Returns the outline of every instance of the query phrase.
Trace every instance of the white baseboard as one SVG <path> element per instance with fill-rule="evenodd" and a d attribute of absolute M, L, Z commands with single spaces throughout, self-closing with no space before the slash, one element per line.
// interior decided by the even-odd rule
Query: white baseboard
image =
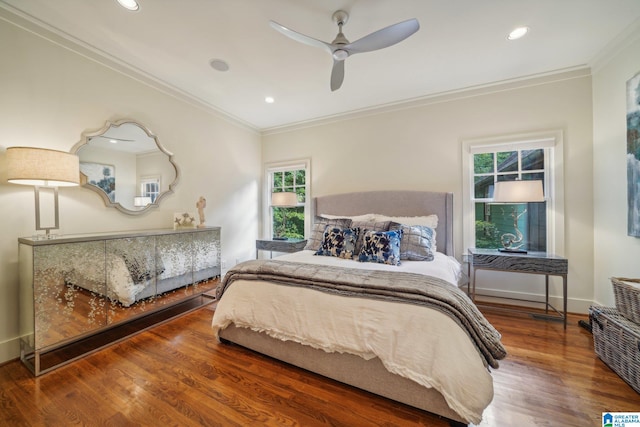
<path fill-rule="evenodd" d="M 16 359 L 20 357 L 20 338 L 16 336 L 16 338 L 0 342 L 0 364 Z"/>
<path fill-rule="evenodd" d="M 478 288 L 476 290 L 476 297 L 478 301 L 493 302 L 519 306 L 539 308 L 544 308 L 544 304 L 545 294 L 537 294 L 502 290 L 498 289 Z M 594 301 L 568 297 L 567 302 L 567 310 L 569 313 L 588 314 L 589 307 L 594 304 Z M 549 303 L 558 310 L 562 312 L 563 304 L 562 295 L 549 295 Z M 540 301 L 542 304 L 523 301 L 517 301 L 522 300 Z"/>

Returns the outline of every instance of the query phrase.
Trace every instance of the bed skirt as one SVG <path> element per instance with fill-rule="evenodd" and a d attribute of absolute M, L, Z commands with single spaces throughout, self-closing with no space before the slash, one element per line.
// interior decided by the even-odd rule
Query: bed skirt
<path fill-rule="evenodd" d="M 232 324 L 219 332 L 220 338 L 224 342 L 230 342 L 290 364 L 341 382 L 408 405 L 436 414 L 460 423 L 467 424 L 460 416 L 448 406 L 443 396 L 436 390 L 432 388 L 426 388 L 410 380 L 387 371 L 378 358 L 367 360 L 355 355 L 343 353 L 330 353 L 291 341 L 283 341 L 272 338 L 265 334 L 253 331 L 247 328 L 239 328 Z"/>

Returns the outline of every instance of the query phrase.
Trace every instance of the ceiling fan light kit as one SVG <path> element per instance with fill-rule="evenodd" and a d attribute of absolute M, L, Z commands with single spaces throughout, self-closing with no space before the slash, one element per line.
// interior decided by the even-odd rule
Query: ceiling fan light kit
<path fill-rule="evenodd" d="M 341 49 L 337 49 L 333 52 L 333 56 L 335 60 L 344 61 L 349 55 L 348 51 Z"/>
<path fill-rule="evenodd" d="M 416 32 L 420 28 L 417 19 L 410 19 L 381 29 L 351 43 L 342 32 L 342 27 L 348 22 L 349 14 L 341 9 L 332 14 L 333 21 L 338 25 L 338 33 L 335 39 L 330 43 L 325 42 L 297 32 L 286 27 L 274 21 L 270 21 L 271 27 L 294 40 L 312 46 L 319 47 L 328 51 L 333 56 L 333 64 L 330 81 L 331 90 L 334 91 L 340 88 L 344 79 L 344 61 L 353 54 L 373 51 L 389 47 L 402 41 Z"/>

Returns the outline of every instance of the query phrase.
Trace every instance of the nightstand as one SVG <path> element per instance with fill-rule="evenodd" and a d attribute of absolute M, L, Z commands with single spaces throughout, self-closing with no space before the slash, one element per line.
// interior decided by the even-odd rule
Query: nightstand
<path fill-rule="evenodd" d="M 256 242 L 256 259 L 258 258 L 258 254 L 260 250 L 270 251 L 270 258 L 273 252 L 279 252 L 290 253 L 299 251 L 303 250 L 306 245 L 307 240 L 303 239 L 289 239 L 285 240 L 263 239 L 257 239 Z"/>
<path fill-rule="evenodd" d="M 545 315 L 536 315 L 540 317 L 551 317 L 563 320 L 565 330 L 567 322 L 567 287 L 568 259 L 543 252 L 513 253 L 499 251 L 495 249 L 483 249 L 472 248 L 468 249 L 469 257 L 470 279 L 470 294 L 475 303 L 475 281 L 476 271 L 481 269 L 498 271 L 545 275 L 545 301 L 522 300 L 514 298 L 509 299 L 545 304 Z M 563 281 L 563 312 L 558 310 L 549 303 L 549 276 L 561 276 Z M 548 316 L 549 309 L 555 311 L 559 316 Z"/>

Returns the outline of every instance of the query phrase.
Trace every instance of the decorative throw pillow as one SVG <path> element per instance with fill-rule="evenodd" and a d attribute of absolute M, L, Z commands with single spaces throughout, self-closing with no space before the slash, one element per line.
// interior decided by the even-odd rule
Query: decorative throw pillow
<path fill-rule="evenodd" d="M 402 230 L 402 238 L 400 244 L 400 260 L 425 261 L 433 261 L 435 249 L 435 230 L 429 226 L 414 225 L 412 226 L 403 224 L 391 223 L 390 230 Z"/>
<path fill-rule="evenodd" d="M 363 247 L 357 259 L 361 262 L 370 262 L 383 263 L 393 265 L 400 265 L 400 243 L 402 235 L 402 230 L 394 230 L 392 231 L 369 231 L 365 233 Z"/>
<path fill-rule="evenodd" d="M 390 227 L 391 221 L 359 221 L 353 220 L 351 226 L 353 228 L 358 227 L 359 231 L 358 240 L 356 244 L 355 254 L 357 255 L 361 252 L 363 245 L 364 241 L 364 237 L 367 231 L 388 231 Z"/>
<path fill-rule="evenodd" d="M 324 232 L 322 244 L 319 249 L 315 254 L 316 255 L 332 256 L 341 258 L 352 259 L 355 253 L 355 248 L 358 237 L 359 228 L 348 228 L 344 229 L 328 226 Z"/>
<path fill-rule="evenodd" d="M 313 224 L 311 234 L 307 240 L 307 243 L 304 249 L 317 251 L 319 249 L 322 242 L 325 229 L 329 226 L 340 228 L 349 228 L 351 225 L 351 219 L 329 219 L 318 217 L 316 217 Z"/>

